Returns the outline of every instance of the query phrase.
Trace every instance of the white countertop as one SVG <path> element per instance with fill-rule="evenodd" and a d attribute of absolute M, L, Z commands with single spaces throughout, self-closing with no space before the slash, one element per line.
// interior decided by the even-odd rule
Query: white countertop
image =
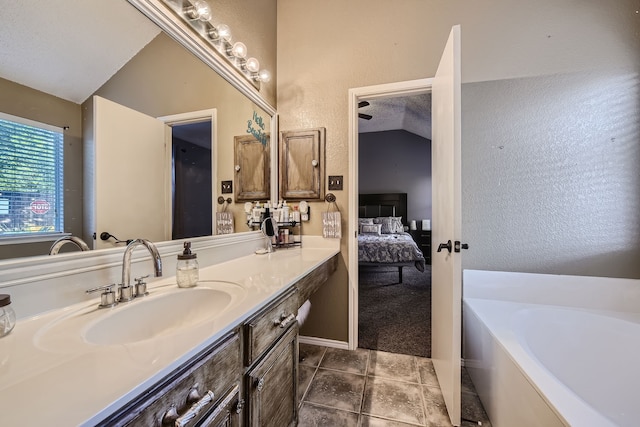
<path fill-rule="evenodd" d="M 40 426 L 45 425 L 94 425 L 187 361 L 208 345 L 216 341 L 287 289 L 300 278 L 339 252 L 333 248 L 302 248 L 281 250 L 265 255 L 252 255 L 200 269 L 201 286 L 207 286 L 207 280 L 229 281 L 240 285 L 246 294 L 238 305 L 230 307 L 214 320 L 202 322 L 178 333 L 169 333 L 147 340 L 129 344 L 112 345 L 74 344 L 56 346 L 56 337 L 51 338 L 51 325 L 60 318 L 79 311 L 95 314 L 99 300 L 93 300 L 18 321 L 14 330 L 6 337 L 0 339 L 0 425 Z M 175 277 L 167 277 L 149 283 L 150 297 L 176 288 Z M 42 335 L 44 330 L 48 331 L 48 345 L 43 345 Z M 120 305 L 113 308 L 99 311 L 122 309 Z M 181 289 L 180 292 L 188 292 L 192 289 Z"/>

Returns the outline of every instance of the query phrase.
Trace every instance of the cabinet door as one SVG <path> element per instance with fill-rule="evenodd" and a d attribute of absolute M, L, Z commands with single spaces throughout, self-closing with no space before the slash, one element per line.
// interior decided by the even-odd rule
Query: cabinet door
<path fill-rule="evenodd" d="M 236 178 L 236 188 L 235 195 L 236 201 L 244 201 L 267 200 L 270 198 L 270 151 L 269 136 L 267 133 L 266 138 L 266 145 L 251 135 L 239 136 L 234 137 L 235 151 L 234 149 Z"/>
<path fill-rule="evenodd" d="M 248 408 L 248 425 L 255 427 L 285 427 L 297 424 L 297 370 L 298 350 L 297 337 L 298 329 L 296 321 L 288 331 L 257 365 L 246 375 L 246 384 Z"/>
<path fill-rule="evenodd" d="M 281 132 L 279 152 L 280 152 L 280 182 L 280 197 L 284 199 L 307 200 L 322 199 L 324 195 L 324 171 L 325 131 L 324 127 L 315 129 L 296 131 L 285 131 Z"/>
<path fill-rule="evenodd" d="M 235 386 L 217 406 L 217 407 L 203 418 L 196 426 L 199 427 L 240 427 L 240 414 L 242 410 L 244 402 L 240 398 L 239 386 Z"/>

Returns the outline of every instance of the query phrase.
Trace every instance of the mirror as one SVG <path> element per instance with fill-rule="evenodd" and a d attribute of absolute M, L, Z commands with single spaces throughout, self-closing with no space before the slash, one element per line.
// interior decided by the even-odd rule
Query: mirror
<path fill-rule="evenodd" d="M 167 34 L 156 27 L 157 34 L 125 64 L 93 93 L 111 101 L 153 117 L 167 116 L 203 110 L 215 109 L 217 116 L 215 158 L 212 164 L 215 176 L 212 181 L 213 211 L 222 209 L 216 202 L 217 196 L 233 197 L 233 193 L 222 194 L 221 181 L 234 181 L 234 137 L 247 134 L 248 125 L 257 115 L 266 125 L 266 132 L 272 132 L 274 110 L 269 103 L 275 96 L 275 84 L 263 85 L 259 93 L 247 82 L 238 81 L 239 77 L 220 77 L 229 71 L 214 71 L 208 63 L 203 62 L 202 53 L 195 55 Z M 88 113 L 92 100 L 91 96 L 80 102 L 67 101 L 29 87 L 28 83 L 18 84 L 0 76 L 0 91 L 8 96 L 0 98 L 0 111 L 42 122 L 69 127 L 65 132 L 65 230 L 84 239 L 92 246 L 91 230 L 83 230 L 83 221 L 95 206 L 92 193 L 82 178 L 86 174 L 87 150 L 83 150 L 83 128 L 87 129 Z M 275 69 L 275 0 L 251 8 L 273 9 L 272 13 L 265 13 L 266 19 L 258 24 L 258 34 L 244 41 L 252 52 L 268 67 Z M 220 14 L 227 13 L 226 21 L 238 35 L 238 39 L 242 37 L 242 11 L 250 6 L 247 1 L 211 0 L 212 9 Z M 0 246 L 0 259 L 46 254 L 53 241 Z M 120 20 L 128 20 L 134 33 L 140 17 L 149 22 L 132 4 L 144 11 L 144 7 L 157 8 L 160 1 L 117 0 L 129 13 L 115 17 Z M 225 209 L 233 213 L 236 232 L 249 231 L 244 221 L 244 203 L 232 203 Z M 105 231 L 123 240 L 140 236 L 119 233 L 117 229 L 93 230 L 98 235 Z M 90 3 L 89 8 L 99 7 L 99 1 L 78 2 L 74 0 L 64 0 L 69 7 L 78 8 L 80 4 Z M 160 23 L 162 28 L 170 30 L 180 24 L 167 19 Z M 144 157 L 137 160 L 142 169 L 163 167 L 146 163 Z M 255 24 L 244 23 L 246 34 L 255 34 Z M 119 165 L 117 161 L 109 165 L 113 173 L 117 173 Z M 80 37 L 87 28 L 85 24 L 75 37 Z M 56 25 L 56 19 L 49 19 L 47 25 Z M 265 31 L 272 31 L 272 37 L 263 37 Z M 129 221 L 146 220 L 133 216 Z M 77 11 L 70 14 L 78 21 Z M 124 152 L 120 157 L 125 158 L 131 154 Z M 101 51 L 100 55 L 110 55 L 108 51 Z M 89 63 L 84 72 L 90 72 L 91 68 Z M 39 41 L 46 42 L 49 38 L 41 37 Z M 109 247 L 113 247 L 114 239 L 110 239 Z M 164 218 L 164 222 L 169 223 L 172 218 Z M 60 3 L 56 10 L 60 14 Z"/>

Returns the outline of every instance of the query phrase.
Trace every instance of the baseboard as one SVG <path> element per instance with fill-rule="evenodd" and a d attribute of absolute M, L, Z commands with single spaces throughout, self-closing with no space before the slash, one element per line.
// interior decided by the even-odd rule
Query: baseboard
<path fill-rule="evenodd" d="M 305 344 L 329 347 L 334 348 L 348 350 L 348 342 L 333 340 L 314 337 L 299 336 L 299 342 Z"/>

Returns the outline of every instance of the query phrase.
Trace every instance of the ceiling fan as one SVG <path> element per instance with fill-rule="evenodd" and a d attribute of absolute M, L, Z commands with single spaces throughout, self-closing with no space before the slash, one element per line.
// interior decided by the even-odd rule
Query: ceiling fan
<path fill-rule="evenodd" d="M 367 114 L 362 113 L 358 113 L 358 117 L 362 119 L 369 120 L 373 119 L 372 118 L 372 116 Z M 358 104 L 358 108 L 360 108 L 365 107 L 370 105 L 370 103 L 366 101 L 360 101 Z"/>

